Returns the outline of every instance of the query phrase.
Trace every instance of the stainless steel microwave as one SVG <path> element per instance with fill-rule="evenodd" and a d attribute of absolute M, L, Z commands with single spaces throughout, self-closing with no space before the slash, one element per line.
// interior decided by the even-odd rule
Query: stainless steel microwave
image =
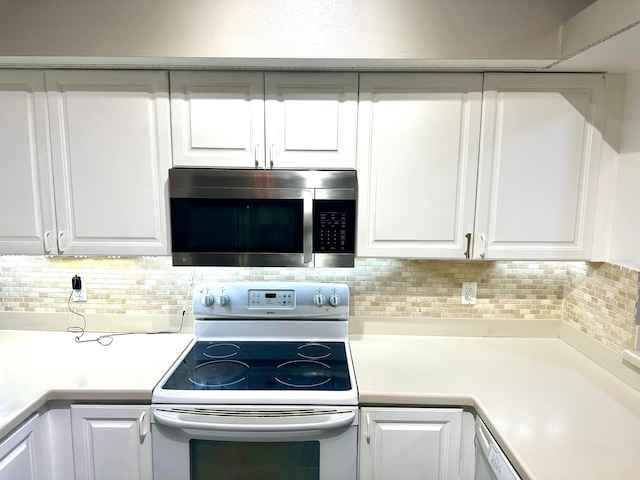
<path fill-rule="evenodd" d="M 230 170 L 200 168 L 174 168 L 169 171 L 169 188 L 173 266 L 247 266 L 312 267 L 353 267 L 355 254 L 357 179 L 355 171 Z"/>

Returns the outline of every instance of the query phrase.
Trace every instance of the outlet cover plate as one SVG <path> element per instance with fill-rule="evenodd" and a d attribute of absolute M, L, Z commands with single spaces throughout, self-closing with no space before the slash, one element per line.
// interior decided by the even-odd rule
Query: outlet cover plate
<path fill-rule="evenodd" d="M 72 293 L 72 301 L 77 302 L 87 302 L 86 283 L 83 279 L 81 289 L 74 289 Z"/>
<path fill-rule="evenodd" d="M 477 296 L 477 282 L 462 282 L 461 304 L 476 304 Z"/>

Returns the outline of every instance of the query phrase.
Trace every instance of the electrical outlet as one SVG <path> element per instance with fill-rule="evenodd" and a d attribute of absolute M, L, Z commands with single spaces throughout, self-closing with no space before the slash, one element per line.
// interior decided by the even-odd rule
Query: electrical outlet
<path fill-rule="evenodd" d="M 82 280 L 80 289 L 73 289 L 72 296 L 72 301 L 77 302 L 86 302 L 87 300 L 86 285 L 86 281 Z"/>
<path fill-rule="evenodd" d="M 463 282 L 462 285 L 461 304 L 476 304 L 477 294 L 477 282 Z"/>

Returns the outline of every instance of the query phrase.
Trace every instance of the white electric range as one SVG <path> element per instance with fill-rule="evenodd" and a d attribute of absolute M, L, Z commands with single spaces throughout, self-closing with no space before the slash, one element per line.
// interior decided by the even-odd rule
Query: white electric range
<path fill-rule="evenodd" d="M 160 382 L 152 394 L 154 479 L 237 479 L 356 480 L 358 408 L 357 389 L 348 341 L 349 289 L 344 284 L 283 282 L 235 283 L 198 284 L 193 291 L 194 337 L 191 345 Z"/>

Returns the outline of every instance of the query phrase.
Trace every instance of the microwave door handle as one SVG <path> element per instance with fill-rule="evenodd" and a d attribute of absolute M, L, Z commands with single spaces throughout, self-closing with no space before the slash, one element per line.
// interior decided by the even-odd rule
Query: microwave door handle
<path fill-rule="evenodd" d="M 303 194 L 303 260 L 304 264 L 310 264 L 313 259 L 313 204 L 313 195 L 311 191 L 304 191 Z"/>
<path fill-rule="evenodd" d="M 307 417 L 276 417 L 271 424 L 269 417 L 258 417 L 255 422 L 242 422 L 240 418 L 225 414 L 220 416 L 212 415 L 201 415 L 199 419 L 197 414 L 187 415 L 172 412 L 156 411 L 153 414 L 156 422 L 163 425 L 180 429 L 233 432 L 248 433 L 248 432 L 281 433 L 339 429 L 350 426 L 353 422 L 356 415 L 354 411 L 341 412 L 324 415 L 311 415 Z M 193 417 L 193 421 L 184 417 Z"/>

